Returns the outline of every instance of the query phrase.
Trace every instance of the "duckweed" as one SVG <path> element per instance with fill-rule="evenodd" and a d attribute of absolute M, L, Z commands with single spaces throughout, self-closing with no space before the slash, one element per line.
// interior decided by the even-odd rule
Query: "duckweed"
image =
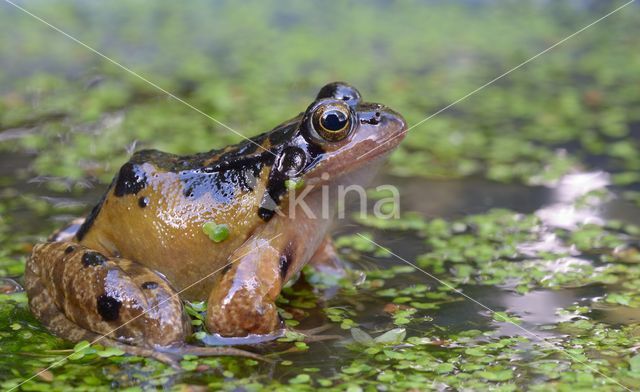
<path fill-rule="evenodd" d="M 230 233 L 229 226 L 226 224 L 218 224 L 214 222 L 210 221 L 205 223 L 202 227 L 203 232 L 214 242 L 218 243 L 223 241 L 228 238 Z"/>

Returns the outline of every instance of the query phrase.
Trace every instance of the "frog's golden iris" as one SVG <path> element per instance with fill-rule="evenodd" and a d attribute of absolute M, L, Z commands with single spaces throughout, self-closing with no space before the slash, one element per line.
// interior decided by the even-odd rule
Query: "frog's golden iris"
<path fill-rule="evenodd" d="M 307 111 L 265 133 L 237 145 L 188 156 L 180 156 L 153 150 L 138 151 L 121 168 L 104 196 L 84 221 L 67 227 L 50 238 L 49 242 L 35 246 L 26 266 L 25 281 L 32 312 L 55 334 L 73 341 L 90 340 L 106 334 L 101 344 L 119 345 L 128 351 L 152 355 L 178 348 L 185 352 L 184 340 L 192 332 L 181 300 L 208 300 L 206 326 L 210 332 L 239 337 L 251 334 L 268 334 L 281 327 L 275 302 L 284 284 L 298 273 L 305 264 L 331 266 L 339 272 L 340 264 L 327 233 L 331 219 L 323 214 L 311 217 L 288 200 L 286 184 L 295 181 L 305 189 L 320 184 L 335 188 L 340 184 L 364 183 L 387 153 L 397 146 L 407 126 L 401 116 L 382 105 L 365 103 L 356 89 L 344 83 L 331 83 L 322 88 Z M 216 222 L 228 226 L 229 236 L 222 242 L 211 241 L 201 228 L 207 222 Z M 305 196 L 306 207 L 316 211 L 328 204 L 320 198 L 325 193 L 314 190 Z M 215 348 L 204 350 L 191 348 L 191 352 L 203 354 L 250 354 L 238 350 Z M 357 158 L 372 150 L 365 160 Z"/>
<path fill-rule="evenodd" d="M 319 136 L 328 141 L 339 141 L 347 137 L 350 133 L 353 127 L 352 113 L 350 108 L 343 100 L 328 100 L 324 101 L 320 101 L 316 107 L 312 108 L 313 111 L 311 125 L 313 129 Z"/>

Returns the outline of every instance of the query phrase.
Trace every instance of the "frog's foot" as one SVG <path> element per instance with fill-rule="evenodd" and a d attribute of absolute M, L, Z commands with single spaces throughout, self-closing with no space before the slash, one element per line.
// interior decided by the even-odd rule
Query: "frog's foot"
<path fill-rule="evenodd" d="M 325 274 L 335 276 L 339 278 L 345 277 L 348 273 L 346 265 L 339 256 L 334 246 L 330 236 L 326 236 L 310 260 L 310 265 L 318 271 Z"/>
<path fill-rule="evenodd" d="M 164 278 L 149 269 L 127 259 L 109 257 L 73 242 L 66 241 L 36 245 L 26 265 L 25 284 L 31 309 L 38 319 L 56 335 L 73 341 L 90 340 L 97 335 L 127 344 L 150 348 L 183 344 L 184 340 L 190 333 L 190 324 L 179 297 Z"/>

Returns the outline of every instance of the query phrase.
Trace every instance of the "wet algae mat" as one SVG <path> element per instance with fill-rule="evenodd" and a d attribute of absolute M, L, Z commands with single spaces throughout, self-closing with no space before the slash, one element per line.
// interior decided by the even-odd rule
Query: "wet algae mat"
<path fill-rule="evenodd" d="M 279 298 L 280 313 L 289 326 L 305 329 L 330 324 L 328 333 L 342 335 L 340 340 L 306 344 L 295 334 L 251 348 L 272 360 L 265 363 L 246 359 L 183 357 L 179 371 L 150 359 L 125 355 L 118 350 L 84 343 L 74 345 L 50 335 L 29 313 L 24 292 L 14 292 L 31 246 L 70 219 L 86 213 L 134 148 L 155 148 L 178 153 L 191 153 L 240 141 L 237 136 L 6 3 L 0 6 L 0 288 L 0 386 L 7 390 L 69 355 L 68 359 L 20 386 L 22 390 L 181 389 L 198 386 L 232 390 L 332 388 L 338 390 L 619 390 L 640 388 L 640 127 L 640 6 L 631 4 L 520 69 L 411 130 L 374 184 L 395 184 L 401 192 L 401 217 L 392 221 L 360 216 L 338 221 L 334 235 L 342 257 L 354 267 L 350 275 L 340 280 L 309 270 Z M 385 103 L 402 113 L 412 125 L 618 7 L 625 2 L 505 1 L 379 3 L 367 6 L 345 2 L 330 3 L 331 18 L 319 17 L 313 5 L 254 2 L 243 4 L 114 3 L 88 5 L 78 1 L 54 5 L 39 0 L 24 4 L 34 13 L 248 136 L 264 131 L 304 109 L 320 86 L 331 80 L 346 80 L 359 87 L 365 99 Z M 211 342 L 201 326 L 203 303 L 188 305 L 195 328 L 192 343 Z M 386 196 L 371 190 L 372 200 Z"/>

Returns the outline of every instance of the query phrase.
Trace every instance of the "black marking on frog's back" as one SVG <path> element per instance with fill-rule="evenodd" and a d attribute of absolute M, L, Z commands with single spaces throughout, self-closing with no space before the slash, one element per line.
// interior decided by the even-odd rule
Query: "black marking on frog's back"
<path fill-rule="evenodd" d="M 187 156 L 180 156 L 153 150 L 143 150 L 135 153 L 129 163 L 135 166 L 145 163 L 151 164 L 161 171 L 177 174 L 183 185 L 183 194 L 185 198 L 197 199 L 209 193 L 218 203 L 228 203 L 232 201 L 238 189 L 247 192 L 253 191 L 257 180 L 263 167 L 272 164 L 274 160 L 273 154 L 269 151 L 255 152 L 258 148 L 255 143 L 262 144 L 269 134 L 265 133 L 252 139 L 253 143 L 248 141 L 229 148 L 228 151 L 214 150 Z M 206 164 L 215 158 L 214 163 Z"/>
<path fill-rule="evenodd" d="M 265 132 L 245 141 L 238 144 L 236 148 L 221 155 L 220 159 L 222 160 L 226 158 L 235 157 L 242 157 L 247 156 L 253 154 L 258 150 L 258 146 L 262 146 L 269 135 L 269 132 Z"/>
<path fill-rule="evenodd" d="M 143 196 L 138 199 L 138 204 L 140 208 L 144 208 L 148 206 L 150 201 L 148 197 Z"/>
<path fill-rule="evenodd" d="M 130 161 L 124 164 L 121 168 L 117 177 L 114 189 L 114 195 L 119 197 L 131 194 L 135 195 L 141 190 L 145 188 L 147 184 L 147 176 L 141 166 Z"/>
<path fill-rule="evenodd" d="M 237 157 L 228 156 L 212 165 L 179 171 L 178 175 L 183 184 L 184 196 L 188 198 L 199 198 L 206 194 L 210 194 L 214 200 L 220 203 L 228 203 L 234 200 L 237 191 L 249 192 L 253 191 L 264 166 L 273 164 L 274 157 L 268 151 L 247 157 Z"/>
<path fill-rule="evenodd" d="M 219 203 L 228 203 L 233 201 L 238 191 L 250 192 L 254 190 L 257 181 L 264 167 L 272 167 L 276 158 L 287 145 L 296 145 L 308 152 L 307 169 L 315 165 L 323 151 L 322 147 L 312 142 L 299 126 L 302 119 L 301 115 L 268 132 L 261 134 L 241 143 L 222 150 L 216 150 L 185 156 L 181 156 L 150 149 L 138 151 L 122 167 L 109 189 L 113 188 L 115 197 L 136 194 L 147 186 L 151 174 L 144 171 L 143 164 L 151 164 L 157 171 L 177 174 L 183 185 L 183 196 L 190 199 L 197 199 L 208 193 Z M 267 181 L 265 194 L 257 212 L 260 218 L 267 222 L 272 217 L 286 191 L 285 186 L 286 176 L 275 170 L 271 170 Z M 76 235 L 81 241 L 95 221 L 107 197 L 108 191 L 90 213 Z M 138 199 L 138 206 L 144 208 L 148 203 L 148 199 Z M 268 139 L 269 150 L 263 150 Z M 263 146 L 262 151 L 258 151 L 259 146 Z"/>
<path fill-rule="evenodd" d="M 119 312 L 122 305 L 122 302 L 115 298 L 106 294 L 101 294 L 97 299 L 97 310 L 100 315 L 104 321 L 116 321 L 119 317 Z"/>

